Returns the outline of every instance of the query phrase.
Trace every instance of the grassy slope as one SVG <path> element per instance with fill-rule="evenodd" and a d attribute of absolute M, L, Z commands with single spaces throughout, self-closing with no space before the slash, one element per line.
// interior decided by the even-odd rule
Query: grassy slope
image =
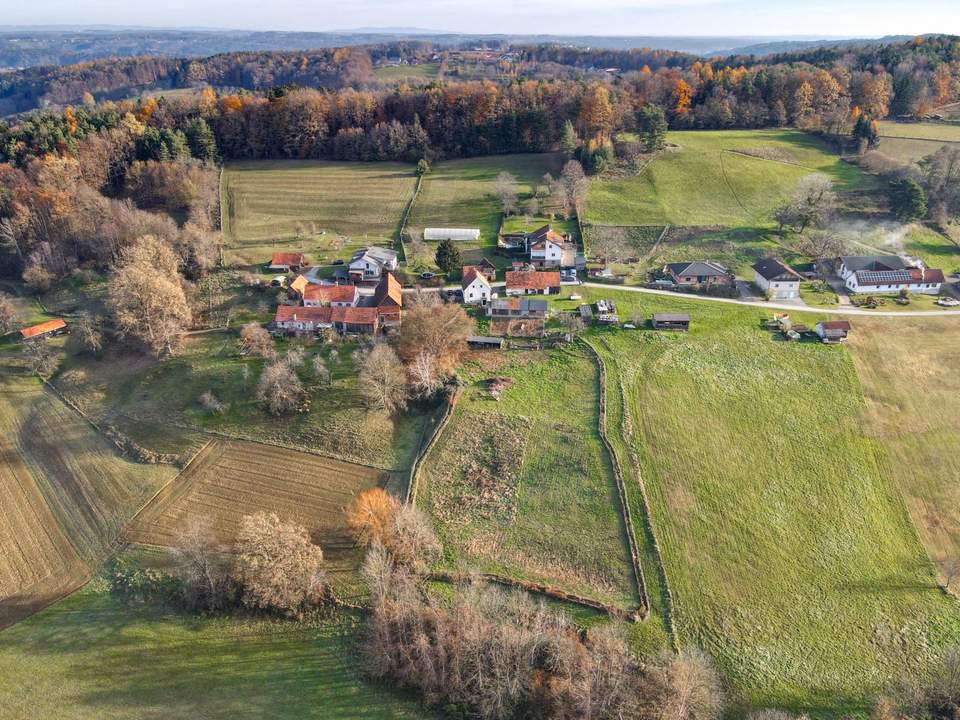
<path fill-rule="evenodd" d="M 292 622 L 198 618 L 141 606 L 129 606 L 87 588 L 0 635 L 0 712 L 6 720 L 55 717 L 64 720 L 129 720 L 147 718 L 172 720 L 202 717 L 209 720 L 243 718 L 391 719 L 431 717 L 406 697 L 361 680 L 355 627 L 349 619 L 338 625 L 303 626 Z"/>
<path fill-rule="evenodd" d="M 460 247 L 473 253 L 465 254 L 465 260 L 474 262 L 484 253 L 489 255 L 495 247 L 501 214 L 501 205 L 494 191 L 494 180 L 499 173 L 508 172 L 517 177 L 521 201 L 530 195 L 545 173 L 550 172 L 556 177 L 562 166 L 562 159 L 556 154 L 525 154 L 481 157 L 438 162 L 426 177 L 409 219 L 408 229 L 417 236 L 427 227 L 443 227 L 480 228 L 481 236 L 479 243 L 459 243 Z M 418 258 L 429 265 L 433 258 Z M 436 243 L 428 243 L 432 255 Z"/>
<path fill-rule="evenodd" d="M 424 466 L 420 482 L 420 504 L 440 520 L 438 527 L 451 563 L 463 562 L 471 567 L 556 584 L 568 590 L 631 606 L 637 603 L 618 505 L 615 482 L 598 434 L 597 369 L 583 351 L 568 351 L 532 357 L 514 354 L 503 367 L 473 367 L 469 374 L 477 381 L 494 376 L 508 376 L 517 382 L 496 402 L 487 398 L 478 381 L 467 388 L 445 433 Z M 492 457 L 505 458 L 507 437 L 522 444 L 522 465 L 493 470 L 494 477 L 502 478 L 510 471 L 518 472 L 516 492 L 506 511 L 485 514 L 470 503 L 479 490 L 460 470 L 478 458 L 480 454 L 463 455 L 472 438 L 497 422 L 516 431 L 501 430 L 493 440 Z"/>
<path fill-rule="evenodd" d="M 231 164 L 224 170 L 222 187 L 224 226 L 227 243 L 238 257 L 253 262 L 262 262 L 272 250 L 305 250 L 316 261 L 348 256 L 351 250 L 365 244 L 392 244 L 405 206 L 415 186 L 415 177 L 410 166 L 398 163 L 342 163 L 319 161 L 255 161 Z M 302 226 L 303 236 L 297 239 L 297 223 Z M 315 224 L 316 234 L 311 233 L 311 223 Z"/>
<path fill-rule="evenodd" d="M 768 225 L 771 210 L 789 195 L 795 185 L 803 176 L 815 172 L 826 174 L 838 182 L 841 188 L 853 189 L 863 182 L 861 173 L 832 154 L 816 139 L 802 132 L 790 130 L 673 132 L 667 138 L 679 149 L 669 149 L 654 160 L 640 175 L 623 179 L 593 181 L 585 215 L 588 223 L 620 225 L 644 225 L 725 226 Z M 777 152 L 786 162 L 742 155 L 759 149 Z"/>
<path fill-rule="evenodd" d="M 109 356 L 102 359 L 72 358 L 69 366 L 84 371 L 85 380 L 72 386 L 68 376 L 57 379 L 58 386 L 90 412 L 99 415 L 121 413 L 123 426 L 129 416 L 157 429 L 159 437 L 146 429 L 138 439 L 145 444 L 167 446 L 163 429 L 175 423 L 226 433 L 233 436 L 284 444 L 390 469 L 407 467 L 419 441 L 424 417 L 412 411 L 395 418 L 364 409 L 351 356 L 353 345 L 338 343 L 339 361 L 329 361 L 330 347 L 308 346 L 308 360 L 318 350 L 325 358 L 334 378 L 331 386 L 317 385 L 306 368 L 300 371 L 313 399 L 310 412 L 278 420 L 267 415 L 256 402 L 255 387 L 263 362 L 238 356 L 235 334 L 213 333 L 188 338 L 178 356 L 159 362 L 128 355 Z M 197 400 L 208 389 L 230 407 L 223 415 L 211 415 L 202 411 Z M 249 365 L 250 378 L 244 385 L 241 366 Z M 289 348 L 290 342 L 278 343 L 281 353 Z"/>
<path fill-rule="evenodd" d="M 960 635 L 960 611 L 938 588 L 897 490 L 883 472 L 884 449 L 850 420 L 863 413 L 864 404 L 853 364 L 844 348 L 776 342 L 758 326 L 763 312 L 609 293 L 621 300 L 621 314 L 638 305 L 644 310 L 687 310 L 693 314 L 694 330 L 689 334 L 602 331 L 606 359 L 623 381 L 638 439 L 635 448 L 647 487 L 676 605 L 673 609 L 682 644 L 698 644 L 710 652 L 730 682 L 737 698 L 758 704 L 834 710 L 857 708 L 892 675 L 919 665 Z"/>
<path fill-rule="evenodd" d="M 874 319 L 859 320 L 849 346 L 859 374 L 867 402 L 862 417 L 867 432 L 881 441 L 888 450 L 884 471 L 898 483 L 929 555 L 942 567 L 948 560 L 960 557 L 960 488 L 956 481 L 960 474 L 960 433 L 956 421 L 960 406 L 960 381 L 953 367 L 960 344 L 960 326 L 950 319 L 899 320 L 895 323 Z"/>

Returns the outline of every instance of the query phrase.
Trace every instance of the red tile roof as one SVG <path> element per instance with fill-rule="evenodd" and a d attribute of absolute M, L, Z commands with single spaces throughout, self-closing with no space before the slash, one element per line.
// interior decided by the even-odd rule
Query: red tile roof
<path fill-rule="evenodd" d="M 482 279 L 483 283 L 489 285 L 489 281 L 487 277 L 479 267 L 473 266 L 464 266 L 463 269 L 462 280 L 461 284 L 463 289 L 466 289 L 475 279 L 480 278 Z"/>
<path fill-rule="evenodd" d="M 270 266 L 300 266 L 304 265 L 304 253 L 277 252 L 272 254 Z"/>
<path fill-rule="evenodd" d="M 388 272 L 383 277 L 378 284 L 374 294 L 374 305 L 378 307 L 393 305 L 397 307 L 402 307 L 403 302 L 402 293 L 402 287 L 393 274 Z"/>
<path fill-rule="evenodd" d="M 307 279 L 304 275 L 298 275 L 298 277 L 294 279 L 294 281 L 290 283 L 290 289 L 302 295 L 309 285 L 309 281 Z"/>
<path fill-rule="evenodd" d="M 352 285 L 320 285 L 310 284 L 302 291 L 302 295 L 305 300 L 327 304 L 334 302 L 345 303 L 350 303 L 355 302 L 357 293 L 356 287 Z"/>
<path fill-rule="evenodd" d="M 330 309 L 332 321 L 338 323 L 345 323 L 359 325 L 375 325 L 378 318 L 377 308 L 373 307 L 335 307 Z"/>
<path fill-rule="evenodd" d="M 299 321 L 315 323 L 331 323 L 331 312 L 332 308 L 326 307 L 305 307 L 285 305 L 278 305 L 275 317 L 275 322 L 284 322 Z"/>
<path fill-rule="evenodd" d="M 550 271 L 546 272 L 536 271 L 508 271 L 506 274 L 506 289 L 543 290 L 549 288 L 560 286 L 560 273 Z"/>
<path fill-rule="evenodd" d="M 62 319 L 53 319 L 30 327 L 24 328 L 20 331 L 23 338 L 28 339 L 49 333 L 66 327 L 66 322 Z"/>

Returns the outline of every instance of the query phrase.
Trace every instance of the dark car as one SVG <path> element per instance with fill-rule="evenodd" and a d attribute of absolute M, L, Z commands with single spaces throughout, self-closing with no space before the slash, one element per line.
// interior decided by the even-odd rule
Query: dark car
<path fill-rule="evenodd" d="M 344 264 L 344 260 L 342 259 L 337 259 L 331 262 L 332 265 L 342 265 Z"/>

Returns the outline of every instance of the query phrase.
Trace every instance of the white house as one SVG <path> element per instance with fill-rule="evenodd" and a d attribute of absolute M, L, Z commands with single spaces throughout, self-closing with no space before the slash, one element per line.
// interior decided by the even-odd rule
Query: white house
<path fill-rule="evenodd" d="M 564 243 L 563 239 L 555 234 L 551 237 L 547 237 L 535 243 L 530 246 L 530 256 L 531 264 L 537 267 L 546 268 L 555 268 L 560 267 L 563 259 L 564 249 Z"/>
<path fill-rule="evenodd" d="M 461 241 L 475 241 L 479 239 L 481 231 L 477 228 L 425 228 L 423 234 L 424 241 L 438 241 L 442 240 Z"/>
<path fill-rule="evenodd" d="M 910 268 L 905 270 L 889 271 L 870 271 L 864 270 L 851 273 L 845 280 L 845 287 L 852 293 L 881 294 L 896 294 L 905 289 L 912 293 L 931 295 L 938 295 L 945 280 L 943 273 L 940 269 Z"/>
<path fill-rule="evenodd" d="M 839 274 L 841 279 L 845 281 L 854 273 L 862 271 L 875 271 L 880 272 L 906 270 L 914 266 L 904 258 L 896 255 L 884 255 L 880 256 L 843 256 L 839 258 Z"/>
<path fill-rule="evenodd" d="M 754 282 L 763 292 L 768 294 L 773 299 L 792 299 L 800 297 L 800 284 L 802 277 L 791 268 L 773 258 L 769 258 L 756 263 L 752 266 L 755 272 Z"/>
<path fill-rule="evenodd" d="M 462 283 L 463 299 L 465 304 L 486 304 L 490 299 L 492 294 L 490 282 L 486 276 L 476 267 L 466 267 L 463 274 Z"/>
<path fill-rule="evenodd" d="M 395 271 L 398 265 L 398 256 L 396 251 L 386 248 L 371 246 L 364 249 L 358 250 L 352 257 L 348 267 L 350 277 L 355 281 L 379 280 L 383 273 Z"/>

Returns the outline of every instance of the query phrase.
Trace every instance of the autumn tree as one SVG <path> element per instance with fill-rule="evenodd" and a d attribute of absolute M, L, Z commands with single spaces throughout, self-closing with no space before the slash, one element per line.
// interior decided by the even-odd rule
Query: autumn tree
<path fill-rule="evenodd" d="M 244 325 L 241 329 L 239 339 L 241 353 L 264 359 L 272 359 L 276 357 L 276 351 L 272 337 L 269 332 L 258 323 L 252 322 Z"/>
<path fill-rule="evenodd" d="M 169 246 L 154 236 L 144 236 L 124 251 L 113 272 L 107 303 L 113 314 L 114 322 L 121 335 L 141 342 L 157 357 L 173 353 L 180 341 L 186 326 L 191 322 L 191 315 L 178 269 L 178 260 Z"/>
<path fill-rule="evenodd" d="M 70 342 L 77 350 L 95 355 L 99 353 L 103 346 L 103 337 L 100 327 L 102 323 L 88 312 L 81 312 L 71 326 Z"/>
<path fill-rule="evenodd" d="M 471 333 L 472 323 L 461 305 L 457 304 L 431 305 L 417 304 L 409 308 L 405 314 L 397 344 L 397 353 L 405 364 L 413 365 L 421 355 L 425 355 L 430 357 L 429 367 L 441 374 L 450 372 L 455 368 L 466 347 L 466 339 Z"/>
<path fill-rule="evenodd" d="M 306 529 L 298 525 L 282 521 L 276 513 L 262 512 L 242 518 L 235 545 L 237 576 L 243 587 L 243 602 L 250 607 L 273 610 L 292 616 L 299 616 L 322 601 L 327 589 L 327 580 L 323 568 L 323 553 L 321 547 L 312 543 Z"/>
<path fill-rule="evenodd" d="M 392 414 L 405 408 L 407 403 L 406 373 L 395 351 L 386 343 L 378 343 L 368 352 L 363 360 L 358 376 L 361 390 L 368 407 Z"/>
<path fill-rule="evenodd" d="M 560 180 L 562 184 L 564 205 L 568 214 L 577 214 L 589 188 L 588 182 L 581 163 L 575 160 L 570 160 L 563 167 Z"/>
<path fill-rule="evenodd" d="M 604 85 L 594 84 L 587 88 L 581 100 L 579 115 L 579 121 L 586 134 L 604 136 L 610 128 L 613 120 L 613 108 L 610 97 L 610 92 Z"/>

